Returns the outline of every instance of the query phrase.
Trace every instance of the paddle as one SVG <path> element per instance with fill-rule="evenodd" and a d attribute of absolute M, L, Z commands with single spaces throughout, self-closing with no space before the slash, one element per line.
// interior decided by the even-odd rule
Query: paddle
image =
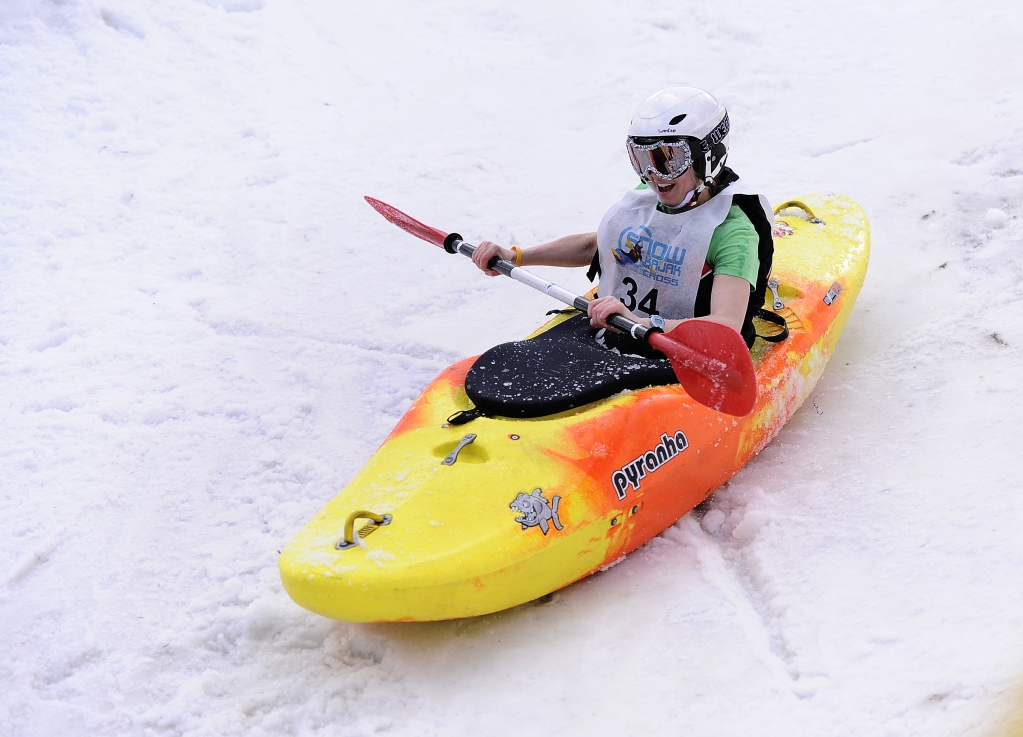
<path fill-rule="evenodd" d="M 744 416 L 750 413 L 755 405 L 757 394 L 755 373 L 747 346 L 738 332 L 723 324 L 700 320 L 687 320 L 668 333 L 646 327 L 617 314 L 608 319 L 608 324 L 641 340 L 662 353 L 668 358 L 682 386 L 693 399 L 711 408 L 726 414 Z M 465 242 L 458 233 L 446 233 L 417 221 L 391 205 L 367 196 L 366 201 L 386 219 L 414 236 L 443 248 L 450 253 L 460 253 L 471 258 L 476 246 Z M 500 273 L 546 294 L 585 313 L 590 301 L 505 260 L 495 258 L 488 266 Z"/>

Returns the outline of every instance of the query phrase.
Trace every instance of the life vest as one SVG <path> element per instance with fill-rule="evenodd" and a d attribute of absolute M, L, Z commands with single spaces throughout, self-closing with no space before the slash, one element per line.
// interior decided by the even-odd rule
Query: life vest
<path fill-rule="evenodd" d="M 668 319 L 686 319 L 709 314 L 713 274 L 705 259 L 714 231 L 724 220 L 733 204 L 739 207 L 751 222 L 758 235 L 758 279 L 752 290 L 741 333 L 749 346 L 757 336 L 752 320 L 764 303 L 764 296 L 773 258 L 773 212 L 764 196 L 742 193 L 733 182 L 703 205 L 680 213 L 668 214 L 658 210 L 656 193 L 651 189 L 631 190 L 604 217 L 597 232 L 598 249 L 589 275 L 600 274 L 600 294 L 617 296 L 628 309 L 641 316 L 659 314 Z"/>

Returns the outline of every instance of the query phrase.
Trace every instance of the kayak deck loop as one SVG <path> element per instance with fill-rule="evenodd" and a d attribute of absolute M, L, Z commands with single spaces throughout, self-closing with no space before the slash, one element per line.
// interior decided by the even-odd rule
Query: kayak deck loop
<path fill-rule="evenodd" d="M 354 539 L 354 524 L 357 519 L 369 519 L 369 523 L 361 528 L 358 533 L 360 538 L 364 539 L 379 527 L 388 525 L 392 520 L 392 515 L 388 514 L 379 515 L 367 510 L 358 510 L 351 513 L 347 518 L 344 527 L 343 538 L 334 545 L 337 550 L 346 550 L 359 545 Z"/>
<path fill-rule="evenodd" d="M 446 418 L 446 423 L 445 427 L 452 425 L 460 425 L 465 424 L 481 417 L 488 416 L 476 407 L 468 410 L 461 410 L 457 411 Z"/>

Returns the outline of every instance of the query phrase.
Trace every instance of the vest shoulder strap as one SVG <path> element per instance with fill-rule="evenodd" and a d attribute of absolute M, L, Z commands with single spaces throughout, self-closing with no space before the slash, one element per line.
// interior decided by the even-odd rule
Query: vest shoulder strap
<path fill-rule="evenodd" d="M 750 194 L 733 194 L 732 201 L 749 219 L 758 235 L 758 253 L 759 265 L 757 282 L 750 297 L 741 333 L 748 346 L 752 345 L 758 335 L 752 321 L 763 306 L 767 284 L 773 261 L 773 237 L 771 223 L 760 202 L 759 196 Z"/>

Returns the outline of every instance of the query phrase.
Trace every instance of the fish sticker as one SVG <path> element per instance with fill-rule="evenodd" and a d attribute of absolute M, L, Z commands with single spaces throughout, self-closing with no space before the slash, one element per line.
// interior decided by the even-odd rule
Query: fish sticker
<path fill-rule="evenodd" d="M 519 493 L 515 499 L 509 506 L 513 510 L 521 515 L 515 519 L 515 522 L 520 523 L 523 530 L 532 527 L 539 526 L 542 532 L 546 536 L 549 530 L 549 520 L 559 532 L 563 528 L 558 515 L 558 508 L 561 497 L 555 495 L 550 503 L 543 495 L 541 488 L 535 488 L 531 494 Z"/>

